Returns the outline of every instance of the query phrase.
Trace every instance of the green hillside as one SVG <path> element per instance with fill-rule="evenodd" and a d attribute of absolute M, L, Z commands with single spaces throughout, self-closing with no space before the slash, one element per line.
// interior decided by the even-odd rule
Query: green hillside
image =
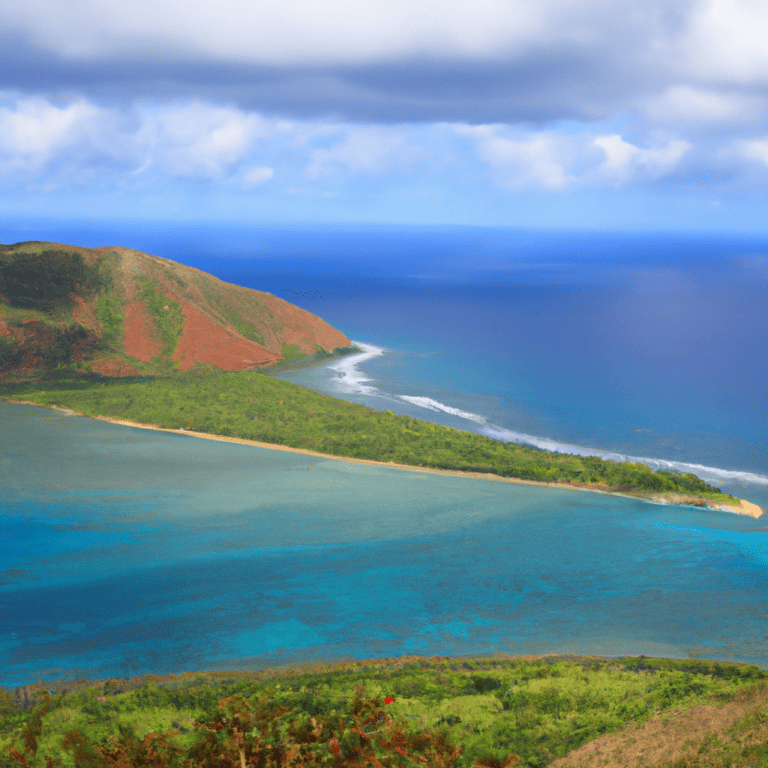
<path fill-rule="evenodd" d="M 401 768 L 546 766 L 557 760 L 560 767 L 581 765 L 696 766 L 765 765 L 768 760 L 768 674 L 754 666 L 701 661 L 634 658 L 610 660 L 593 657 L 493 658 L 409 657 L 249 672 L 188 673 L 179 675 L 38 684 L 0 693 L 0 765 L 4 768 L 108 768 L 227 768 L 284 766 Z"/>

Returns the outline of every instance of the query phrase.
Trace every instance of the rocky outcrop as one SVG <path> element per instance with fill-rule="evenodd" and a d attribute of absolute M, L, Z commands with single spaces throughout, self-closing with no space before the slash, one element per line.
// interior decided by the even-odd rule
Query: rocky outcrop
<path fill-rule="evenodd" d="M 350 346 L 349 339 L 318 317 L 272 295 L 224 282 L 202 271 L 168 260 L 124 248 L 87 249 L 48 243 L 23 243 L 12 246 L 0 246 L 0 371 L 26 371 L 74 362 L 103 375 L 153 374 L 202 366 L 230 370 L 268 367 L 284 359 Z M 51 279 L 51 270 L 60 270 L 62 280 Z M 40 272 L 45 273 L 45 281 L 35 284 Z"/>

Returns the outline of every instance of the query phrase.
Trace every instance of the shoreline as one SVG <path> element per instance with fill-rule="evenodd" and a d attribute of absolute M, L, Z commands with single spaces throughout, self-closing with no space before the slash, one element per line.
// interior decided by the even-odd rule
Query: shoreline
<path fill-rule="evenodd" d="M 700 505 L 693 503 L 693 498 L 672 494 L 645 497 L 597 488 L 592 488 L 563 483 L 553 483 L 509 477 L 503 477 L 495 474 L 425 467 L 327 454 L 305 449 L 222 435 L 218 435 L 186 429 L 165 428 L 155 424 L 141 423 L 104 416 L 87 416 L 66 406 L 53 405 L 49 406 L 34 402 L 1 398 L 0 401 L 15 404 L 31 405 L 65 413 L 69 415 L 82 416 L 119 425 L 188 436 L 215 441 L 283 451 L 320 458 L 411 471 L 542 487 L 564 490 L 597 493 L 660 504 L 672 504 L 699 508 Z M 740 506 L 710 501 L 702 498 L 704 508 L 749 516 L 757 519 L 767 511 L 758 505 L 739 498 Z"/>

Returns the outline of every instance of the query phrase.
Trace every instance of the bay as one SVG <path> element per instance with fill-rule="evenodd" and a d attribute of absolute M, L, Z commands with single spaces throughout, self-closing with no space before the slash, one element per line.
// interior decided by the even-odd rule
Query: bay
<path fill-rule="evenodd" d="M 698 656 L 766 662 L 765 607 L 768 596 L 766 532 L 758 520 L 723 513 L 656 505 L 616 497 L 382 468 L 113 425 L 27 406 L 0 404 L 2 445 L 14 437 L 13 470 L 0 493 L 2 551 L 0 592 L 2 685 L 17 685 L 37 679 L 120 676 L 213 668 L 255 668 L 313 660 L 336 660 L 408 654 L 453 655 L 472 653 L 581 653 Z"/>
<path fill-rule="evenodd" d="M 764 520 L 586 493 L 538 488 L 381 468 L 129 428 L 25 406 L 0 404 L 0 685 L 18 685 L 40 678 L 125 675 L 216 668 L 253 668 L 304 661 L 424 654 L 577 652 L 736 659 L 768 664 L 765 630 L 768 550 Z M 232 281 L 277 294 L 316 313 L 376 354 L 279 375 L 339 397 L 509 439 L 703 469 L 696 473 L 738 495 L 768 507 L 768 344 L 768 245 L 760 236 L 704 237 L 661 234 L 524 232 L 511 230 L 339 228 L 81 227 L 42 222 L 33 237 L 89 245 L 124 244 L 187 263 Z M 31 239 L 21 224 L 14 240 Z"/>

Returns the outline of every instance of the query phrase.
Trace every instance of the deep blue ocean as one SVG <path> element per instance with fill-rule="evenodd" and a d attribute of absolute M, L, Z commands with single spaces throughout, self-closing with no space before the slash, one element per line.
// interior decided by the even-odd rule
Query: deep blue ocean
<path fill-rule="evenodd" d="M 15 685 L 36 679 L 278 665 L 310 660 L 425 654 L 576 652 L 743 659 L 768 666 L 768 545 L 766 520 L 604 496 L 377 468 L 127 428 L 23 406 L 0 405 L 0 684 Z M 360 345 L 362 353 L 319 367 L 280 374 L 285 379 L 366 405 L 544 447 L 620 457 L 692 472 L 743 498 L 768 507 L 768 236 L 618 232 L 566 232 L 480 228 L 276 227 L 18 222 L 6 226 L 2 241 L 45 240 L 90 246 L 122 245 L 176 260 L 239 284 L 267 291 L 318 314 Z"/>

